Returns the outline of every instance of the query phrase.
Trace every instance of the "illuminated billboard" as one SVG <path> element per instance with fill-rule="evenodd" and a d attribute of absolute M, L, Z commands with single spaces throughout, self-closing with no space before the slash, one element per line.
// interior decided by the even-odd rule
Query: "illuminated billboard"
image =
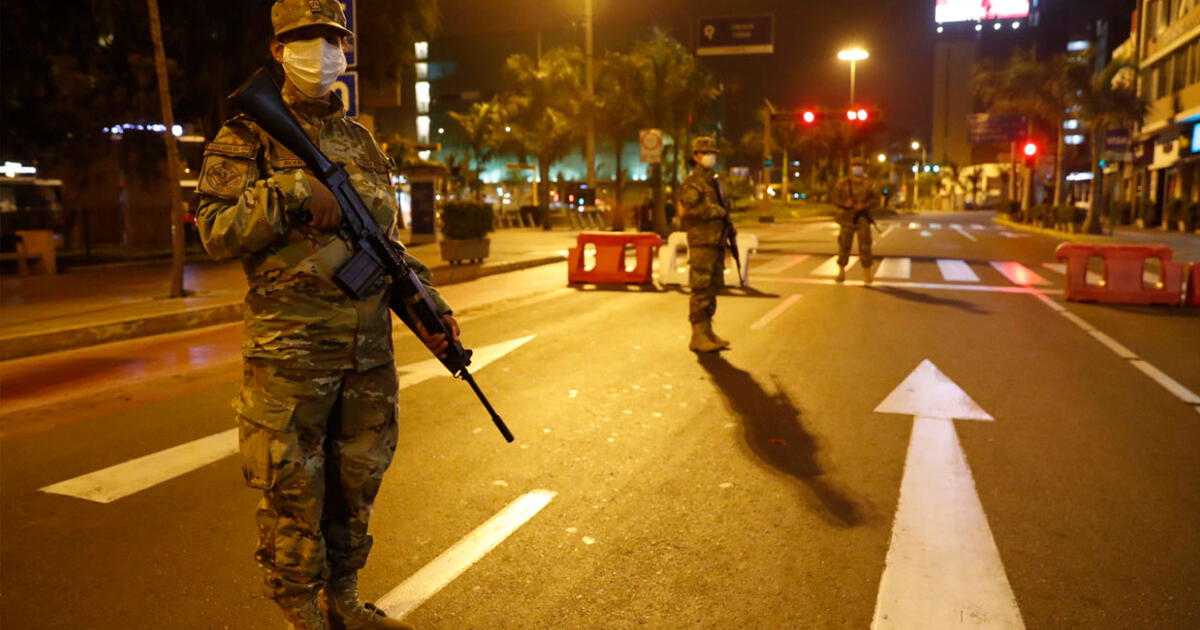
<path fill-rule="evenodd" d="M 975 22 L 1002 19 L 1018 19 L 1028 17 L 1030 12 L 1030 0 L 936 0 L 935 21 L 939 23 L 958 22 Z"/>

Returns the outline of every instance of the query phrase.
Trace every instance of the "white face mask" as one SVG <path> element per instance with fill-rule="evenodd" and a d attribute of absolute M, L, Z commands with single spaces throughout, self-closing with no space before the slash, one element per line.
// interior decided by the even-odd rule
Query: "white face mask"
<path fill-rule="evenodd" d="M 711 153 L 707 153 L 702 155 L 698 163 L 705 168 L 710 169 L 714 168 L 717 162 L 717 156 Z"/>
<path fill-rule="evenodd" d="M 864 168 L 860 166 L 852 167 L 851 171 L 854 176 L 859 177 L 863 176 L 864 172 Z"/>
<path fill-rule="evenodd" d="M 312 98 L 320 98 L 326 96 L 339 75 L 345 71 L 347 65 L 345 56 L 340 46 L 331 43 L 322 37 L 312 39 L 294 41 L 284 45 L 282 63 L 285 73 L 301 92 Z"/>

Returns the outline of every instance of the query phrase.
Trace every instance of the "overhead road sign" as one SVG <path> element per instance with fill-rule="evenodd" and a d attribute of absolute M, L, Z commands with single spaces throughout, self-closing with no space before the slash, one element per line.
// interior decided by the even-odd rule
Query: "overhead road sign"
<path fill-rule="evenodd" d="M 773 15 L 708 18 L 700 19 L 698 25 L 697 46 L 696 55 L 703 56 L 758 54 L 770 54 L 774 52 L 773 43 Z"/>

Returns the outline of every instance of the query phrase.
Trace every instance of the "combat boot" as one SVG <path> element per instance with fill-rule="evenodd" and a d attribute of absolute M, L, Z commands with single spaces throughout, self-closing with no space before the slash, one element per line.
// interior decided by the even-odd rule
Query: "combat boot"
<path fill-rule="evenodd" d="M 864 286 L 872 286 L 873 276 L 872 268 L 868 266 L 863 266 Z"/>
<path fill-rule="evenodd" d="M 305 594 L 280 598 L 277 602 L 281 609 L 288 624 L 288 630 L 328 630 L 329 626 L 326 621 L 325 615 L 318 605 L 316 592 L 311 592 Z"/>
<path fill-rule="evenodd" d="M 704 322 L 694 322 L 692 325 L 692 338 L 689 347 L 693 352 L 716 352 L 724 348 L 723 346 L 709 336 L 707 332 L 708 323 Z"/>
<path fill-rule="evenodd" d="M 845 267 L 840 265 L 835 281 L 842 284 L 845 280 Z"/>
<path fill-rule="evenodd" d="M 705 332 L 709 338 L 724 348 L 727 348 L 731 345 L 730 342 L 718 336 L 714 331 L 711 320 L 705 323 Z"/>
<path fill-rule="evenodd" d="M 362 603 L 359 597 L 356 574 L 352 573 L 329 580 L 321 595 L 321 604 L 328 614 L 330 630 L 414 630 L 413 626 L 389 617 L 372 603 Z"/>

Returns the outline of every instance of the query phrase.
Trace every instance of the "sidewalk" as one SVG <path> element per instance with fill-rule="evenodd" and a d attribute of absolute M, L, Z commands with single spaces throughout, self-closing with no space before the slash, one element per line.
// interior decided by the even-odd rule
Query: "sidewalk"
<path fill-rule="evenodd" d="M 992 220 L 996 223 L 1012 228 L 1045 235 L 1072 242 L 1135 244 L 1157 244 L 1171 247 L 1175 261 L 1200 262 L 1200 235 L 1193 233 L 1183 233 L 1175 231 L 1165 231 L 1157 228 L 1143 229 L 1128 226 L 1118 227 L 1112 235 L 1106 233 L 1097 235 L 1067 232 L 1037 227 L 1011 221 L 1000 216 L 995 216 Z"/>
<path fill-rule="evenodd" d="M 247 286 L 240 262 L 196 262 L 185 266 L 185 286 L 193 295 L 180 299 L 168 299 L 170 264 L 87 270 L 53 276 L 6 276 L 0 279 L 0 361 L 126 339 L 239 321 L 242 316 L 242 303 Z M 483 264 L 451 266 L 442 262 L 437 242 L 410 247 L 408 251 L 433 269 L 435 286 L 464 282 L 485 276 L 566 260 L 567 249 L 575 243 L 577 231 L 544 231 L 533 229 L 501 229 L 491 235 L 490 255 Z"/>

